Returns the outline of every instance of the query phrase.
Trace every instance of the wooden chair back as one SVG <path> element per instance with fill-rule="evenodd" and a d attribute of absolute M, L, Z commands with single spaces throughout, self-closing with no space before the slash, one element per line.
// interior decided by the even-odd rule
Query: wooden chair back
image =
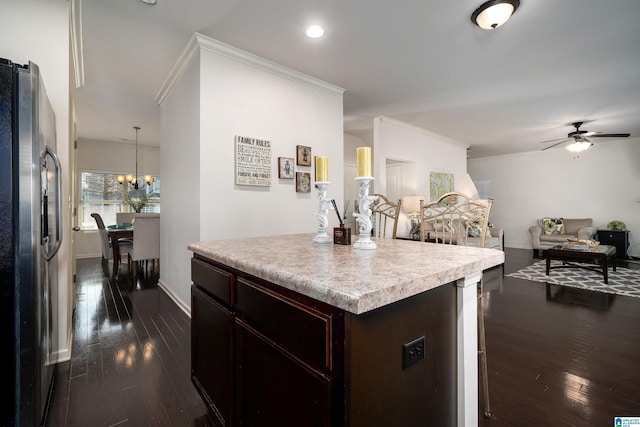
<path fill-rule="evenodd" d="M 427 203 L 420 201 L 420 238 L 422 242 L 426 239 L 440 243 L 467 245 L 468 237 L 479 237 L 479 244 L 473 246 L 484 247 L 490 212 L 494 199 L 480 200 L 475 200 L 462 193 L 456 192 L 451 192 L 443 195 L 435 201 Z"/>
<path fill-rule="evenodd" d="M 387 197 L 381 194 L 373 194 L 378 198 L 370 204 L 370 206 L 372 213 L 372 222 L 373 228 L 371 236 L 381 238 L 387 238 L 387 232 L 390 231 L 392 240 L 396 238 L 398 219 L 401 207 L 401 200 L 399 200 L 395 203 L 391 202 Z"/>

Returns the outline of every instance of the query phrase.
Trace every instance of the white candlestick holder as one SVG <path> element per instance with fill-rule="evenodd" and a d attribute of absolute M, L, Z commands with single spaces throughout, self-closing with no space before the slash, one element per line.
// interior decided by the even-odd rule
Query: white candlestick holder
<path fill-rule="evenodd" d="M 359 239 L 354 244 L 354 249 L 365 249 L 369 250 L 377 248 L 377 245 L 371 239 L 372 222 L 371 220 L 372 212 L 370 208 L 371 203 L 377 199 L 377 196 L 369 196 L 369 184 L 375 178 L 371 177 L 356 177 L 355 179 L 359 185 L 359 203 L 358 208 L 359 212 L 354 212 L 353 215 L 358 223 Z"/>
<path fill-rule="evenodd" d="M 315 215 L 318 220 L 318 233 L 313 239 L 313 243 L 320 243 L 324 244 L 333 242 L 331 238 L 328 234 L 328 212 L 331 207 L 331 199 L 326 199 L 326 191 L 330 182 L 326 181 L 316 182 L 315 185 L 318 190 L 318 211 Z"/>

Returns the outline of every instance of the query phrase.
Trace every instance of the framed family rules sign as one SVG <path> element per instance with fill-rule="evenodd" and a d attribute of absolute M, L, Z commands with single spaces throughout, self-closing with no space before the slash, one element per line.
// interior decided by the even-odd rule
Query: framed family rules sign
<path fill-rule="evenodd" d="M 235 183 L 238 185 L 261 186 L 271 186 L 271 142 L 267 140 L 236 135 L 235 140 Z"/>

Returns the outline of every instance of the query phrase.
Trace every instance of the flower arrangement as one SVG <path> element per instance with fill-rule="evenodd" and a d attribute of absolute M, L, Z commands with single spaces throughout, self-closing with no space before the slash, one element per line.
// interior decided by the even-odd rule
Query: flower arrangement
<path fill-rule="evenodd" d="M 615 230 L 622 230 L 626 229 L 626 225 L 623 221 L 617 220 L 612 220 L 607 224 L 607 228 Z"/>
<path fill-rule="evenodd" d="M 140 213 L 144 207 L 155 200 L 144 193 L 138 197 L 131 197 L 131 193 L 126 193 L 124 199 L 124 201 L 132 208 L 133 208 L 136 213 Z"/>

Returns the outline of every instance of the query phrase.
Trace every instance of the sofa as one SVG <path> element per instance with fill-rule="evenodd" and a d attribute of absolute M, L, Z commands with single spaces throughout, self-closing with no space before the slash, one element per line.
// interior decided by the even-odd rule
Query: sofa
<path fill-rule="evenodd" d="M 542 255 L 543 251 L 566 242 L 570 239 L 578 239 L 593 240 L 597 232 L 597 228 L 592 225 L 593 221 L 592 218 L 584 218 L 580 219 L 544 217 L 537 221 L 537 224 L 529 227 L 534 255 Z"/>

